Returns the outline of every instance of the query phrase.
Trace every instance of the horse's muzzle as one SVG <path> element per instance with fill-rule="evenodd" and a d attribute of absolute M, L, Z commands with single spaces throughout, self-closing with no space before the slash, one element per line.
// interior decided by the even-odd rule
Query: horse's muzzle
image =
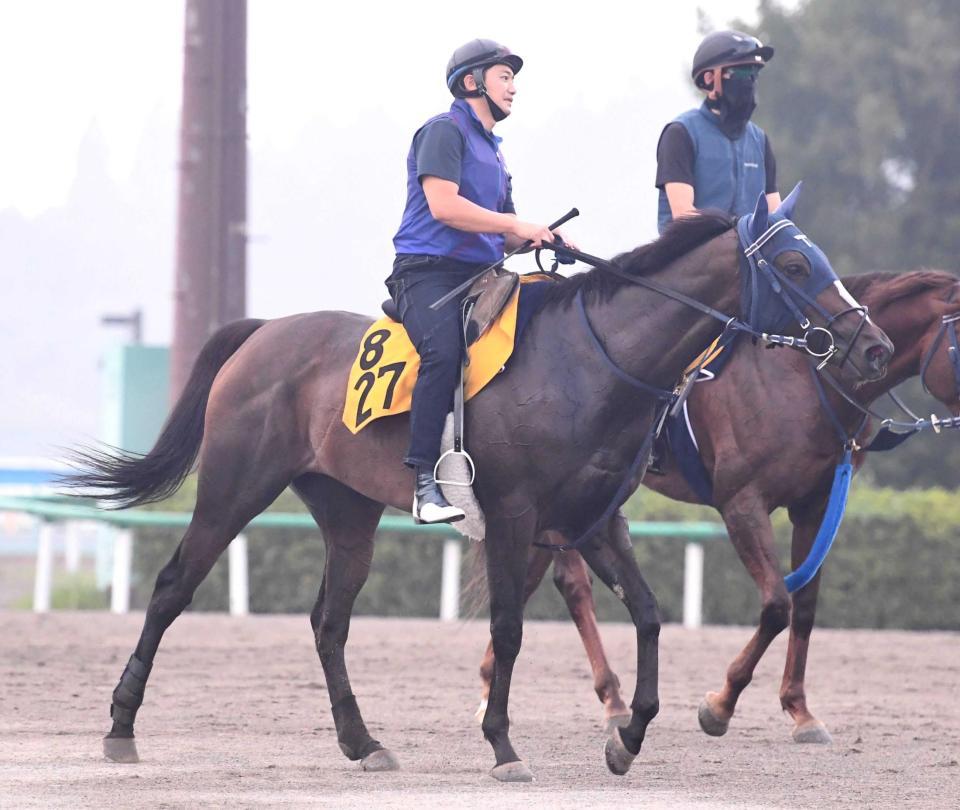
<path fill-rule="evenodd" d="M 836 352 L 828 361 L 839 370 L 841 375 L 856 386 L 880 380 L 885 375 L 894 351 L 894 346 L 885 333 L 865 317 L 863 321 L 849 334 L 836 334 L 837 340 Z"/>
<path fill-rule="evenodd" d="M 894 351 L 894 347 L 891 341 L 885 335 L 881 335 L 879 340 L 868 344 L 863 352 L 865 377 L 869 381 L 875 381 L 880 379 L 885 375 Z"/>

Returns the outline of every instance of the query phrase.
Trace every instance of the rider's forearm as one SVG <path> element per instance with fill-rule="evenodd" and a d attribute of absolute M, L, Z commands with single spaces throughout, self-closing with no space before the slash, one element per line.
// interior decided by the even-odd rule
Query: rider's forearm
<path fill-rule="evenodd" d="M 511 233 L 505 234 L 505 243 L 504 248 L 505 252 L 509 252 L 517 250 L 523 246 L 527 240 L 521 237 Z"/>
<path fill-rule="evenodd" d="M 517 218 L 513 215 L 490 211 L 457 194 L 443 196 L 438 199 L 428 198 L 431 214 L 439 221 L 448 226 L 459 230 L 476 233 L 498 233 L 512 235 Z"/>
<path fill-rule="evenodd" d="M 665 184 L 664 188 L 671 211 L 672 218 L 676 219 L 682 216 L 688 215 L 696 212 L 697 210 L 694 205 L 695 192 L 693 186 L 685 183 L 673 182 L 669 182 Z"/>

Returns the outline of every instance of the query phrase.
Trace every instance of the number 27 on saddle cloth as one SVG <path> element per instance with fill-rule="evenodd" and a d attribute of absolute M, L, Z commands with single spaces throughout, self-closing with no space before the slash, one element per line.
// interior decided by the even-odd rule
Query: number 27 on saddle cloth
<path fill-rule="evenodd" d="M 377 419 L 406 412 L 411 408 L 413 390 L 419 369 L 419 356 L 401 323 L 385 317 L 373 323 L 364 335 L 356 358 L 350 370 L 342 419 L 346 427 L 354 434 Z M 516 333 L 520 284 L 494 323 L 469 349 L 470 360 L 465 377 L 465 398 L 469 399 L 485 387 L 502 369 L 513 352 Z"/>

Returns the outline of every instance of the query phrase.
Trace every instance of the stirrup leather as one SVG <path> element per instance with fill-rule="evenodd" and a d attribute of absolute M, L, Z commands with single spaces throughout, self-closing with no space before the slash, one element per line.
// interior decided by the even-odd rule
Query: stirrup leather
<path fill-rule="evenodd" d="M 464 447 L 464 415 L 465 367 L 469 361 L 466 357 L 461 363 L 459 378 L 454 394 L 453 418 L 454 422 L 454 437 L 453 448 L 443 453 L 436 462 L 433 472 L 434 478 L 438 485 L 464 487 L 472 487 L 476 476 L 475 464 L 471 456 Z M 446 458 L 457 455 L 462 456 L 468 466 L 470 472 L 468 482 L 440 478 L 439 474 L 442 463 Z M 465 333 L 473 311 L 474 302 L 467 300 L 461 313 L 462 325 Z"/>

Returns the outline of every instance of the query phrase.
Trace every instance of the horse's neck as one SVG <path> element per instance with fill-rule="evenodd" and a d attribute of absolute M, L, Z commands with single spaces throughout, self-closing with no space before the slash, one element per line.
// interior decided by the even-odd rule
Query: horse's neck
<path fill-rule="evenodd" d="M 663 388 L 672 388 L 686 367 L 722 329 L 722 323 L 688 306 L 637 285 L 626 284 L 607 301 L 589 302 L 585 306 L 593 329 L 610 357 L 623 371 L 649 384 Z M 736 271 L 732 274 L 719 267 L 709 268 L 695 262 L 674 262 L 675 272 L 659 272 L 654 278 L 661 284 L 724 312 L 733 312 L 739 292 Z"/>

